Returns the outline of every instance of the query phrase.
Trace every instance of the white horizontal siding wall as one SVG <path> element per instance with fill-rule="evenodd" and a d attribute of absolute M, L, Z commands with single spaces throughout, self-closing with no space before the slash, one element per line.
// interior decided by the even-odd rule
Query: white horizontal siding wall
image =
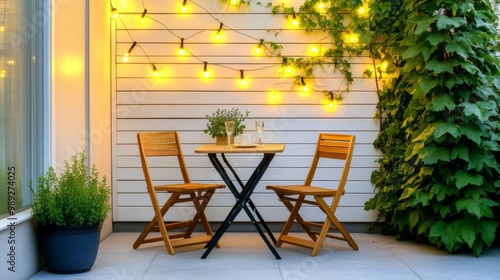
<path fill-rule="evenodd" d="M 374 80 L 363 76 L 363 71 L 372 65 L 368 57 L 356 57 L 351 59 L 354 81 L 350 91 L 334 111 L 326 110 L 321 91 L 343 88 L 343 77 L 326 65 L 324 70 L 318 68 L 315 73 L 316 81 L 308 81 L 318 91 L 305 96 L 292 87 L 293 79 L 280 76 L 280 58 L 254 57 L 250 50 L 259 43 L 251 38 L 262 38 L 284 46 L 283 55 L 291 57 L 305 57 L 307 48 L 326 36 L 320 32 L 306 34 L 303 30 L 289 29 L 283 15 L 272 15 L 268 9 L 257 6 L 224 14 L 225 9 L 217 0 L 196 0 L 198 4 L 210 13 L 188 1 L 192 14 L 177 15 L 177 7 L 183 1 L 144 1 L 151 23 L 141 27 L 137 22 L 143 10 L 141 1 L 130 1 L 113 26 L 114 85 L 113 141 L 114 155 L 114 222 L 149 221 L 153 215 L 142 172 L 137 146 L 136 133 L 142 131 L 175 130 L 179 132 L 183 150 L 192 180 L 223 183 L 205 154 L 195 154 L 194 149 L 199 145 L 215 142 L 212 138 L 202 132 L 206 125 L 205 117 L 220 108 L 235 108 L 252 112 L 245 123 L 247 132 L 254 132 L 254 119 L 265 120 L 264 143 L 286 143 L 285 151 L 275 157 L 266 173 L 257 187 L 252 199 L 267 221 L 284 221 L 288 214 L 275 195 L 264 188 L 268 184 L 300 184 L 305 179 L 319 132 L 354 133 L 357 138 L 352 165 L 344 197 L 337 212 L 340 219 L 347 222 L 368 222 L 376 220 L 376 213 L 363 211 L 364 203 L 375 194 L 369 176 L 377 168 L 376 159 L 380 157 L 372 144 L 378 132 L 378 123 L 374 118 L 377 100 Z M 222 221 L 234 203 L 234 199 L 228 188 L 216 192 L 207 210 L 210 221 Z M 152 161 L 153 173 L 159 183 L 178 182 L 182 177 L 168 162 Z M 253 155 L 227 156 L 244 180 L 248 178 L 261 157 Z M 315 183 L 322 186 L 335 186 L 340 170 L 339 164 L 328 168 L 320 168 Z M 212 42 L 211 37 L 220 24 L 213 17 L 220 19 L 225 25 L 226 42 L 218 44 Z M 168 218 L 178 220 L 193 212 L 192 207 L 181 207 L 172 210 Z M 185 39 L 184 46 L 193 56 L 179 57 L 175 53 L 181 41 L 174 34 Z M 213 77 L 207 81 L 200 77 L 203 67 L 202 60 L 207 61 Z M 127 63 L 122 63 L 122 57 L 134 40 L 138 43 Z M 243 69 L 249 84 L 245 89 L 238 85 L 239 69 Z M 271 90 L 276 90 L 280 100 L 278 104 L 269 104 Z M 161 78 L 151 78 L 152 62 L 160 70 Z M 318 211 L 308 207 L 306 217 L 318 217 Z M 246 215 L 242 214 L 236 220 L 247 221 Z M 267 29 L 280 30 L 278 34 Z"/>

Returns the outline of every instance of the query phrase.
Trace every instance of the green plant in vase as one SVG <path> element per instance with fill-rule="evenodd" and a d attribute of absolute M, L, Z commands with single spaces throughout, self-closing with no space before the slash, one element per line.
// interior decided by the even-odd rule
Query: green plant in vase
<path fill-rule="evenodd" d="M 236 136 L 243 133 L 245 126 L 243 123 L 246 119 L 250 113 L 250 111 L 241 112 L 238 108 L 226 109 L 222 109 L 218 108 L 217 111 L 213 112 L 211 115 L 207 115 L 206 118 L 208 121 L 206 128 L 203 132 L 209 135 L 213 138 L 223 138 L 222 142 L 218 142 L 218 144 L 226 144 L 227 138 L 226 134 L 225 121 L 235 121 L 235 130 L 233 136 Z"/>

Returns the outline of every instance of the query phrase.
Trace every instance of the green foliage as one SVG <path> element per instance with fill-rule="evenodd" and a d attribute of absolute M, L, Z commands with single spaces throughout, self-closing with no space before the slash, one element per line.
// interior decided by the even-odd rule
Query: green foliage
<path fill-rule="evenodd" d="M 246 111 L 245 113 L 240 112 L 238 108 L 234 108 L 230 110 L 222 109 L 218 108 L 217 111 L 213 112 L 212 115 L 207 115 L 206 118 L 208 122 L 206 126 L 207 127 L 203 132 L 213 137 L 222 136 L 226 135 L 225 122 L 228 121 L 235 121 L 235 129 L 234 136 L 236 136 L 243 133 L 245 126 L 243 123 L 250 113 L 250 111 Z"/>
<path fill-rule="evenodd" d="M 364 205 L 366 210 L 379 210 L 379 217 L 385 224 L 384 232 L 397 234 L 399 238 L 413 238 L 427 241 L 450 252 L 455 252 L 467 249 L 479 256 L 485 246 L 490 246 L 495 240 L 500 218 L 499 210 L 500 192 L 500 123 L 499 119 L 500 93 L 500 64 L 494 50 L 498 50 L 496 28 L 497 20 L 489 1 L 454 1 L 448 0 L 437 2 L 417 0 L 395 1 L 387 0 L 370 3 L 373 16 L 370 29 L 374 35 L 370 48 L 373 58 L 382 58 L 394 66 L 379 95 L 383 119 L 383 128 L 374 144 L 384 155 L 379 161 L 380 169 L 372 173 L 372 179 L 378 193 Z"/>
<path fill-rule="evenodd" d="M 36 190 L 31 184 L 30 187 L 34 197 L 32 204 L 32 213 L 38 225 L 43 226 L 48 226 L 52 225 L 59 226 L 102 225 L 108 214 L 111 209 L 110 202 L 110 189 L 107 185 L 105 176 L 101 178 L 94 165 L 89 169 L 86 164 L 85 152 L 83 152 L 72 157 L 71 162 L 66 161 L 64 169 L 58 178 L 52 166 L 49 168 L 45 175 L 38 178 Z"/>

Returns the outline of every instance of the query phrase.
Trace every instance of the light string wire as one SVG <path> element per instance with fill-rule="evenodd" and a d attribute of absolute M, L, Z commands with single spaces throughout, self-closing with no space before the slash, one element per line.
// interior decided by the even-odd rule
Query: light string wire
<path fill-rule="evenodd" d="M 259 71 L 271 68 L 284 66 L 283 62 L 272 65 L 257 68 L 247 69 L 234 68 L 221 63 L 210 63 L 203 60 L 185 48 L 184 50 L 194 58 L 203 64 L 207 64 L 224 68 L 240 73 L 242 71 L 248 72 L 255 71 Z M 251 36 L 229 26 L 223 24 L 221 20 L 226 14 L 232 4 L 227 4 L 224 12 L 220 18 L 217 18 L 205 8 L 196 2 L 191 0 L 190 2 L 206 12 L 211 17 L 220 24 L 222 24 L 225 29 L 230 30 L 239 34 L 247 37 L 258 42 L 270 43 L 267 41 Z M 175 37 L 184 40 L 190 39 L 202 33 L 209 31 L 209 29 L 200 30 L 188 37 L 182 38 L 174 32 L 164 23 L 146 14 L 146 17 L 159 24 Z M 333 100 L 335 94 L 333 92 L 326 90 L 317 90 L 309 84 L 306 86 L 315 92 L 322 92 L 326 95 L 330 96 L 329 100 Z M 151 65 L 155 66 L 150 57 L 138 41 L 136 46 L 141 49 Z M 121 18 L 119 19 L 130 38 L 132 42 L 136 42 L 129 30 Z M 294 78 L 297 81 L 304 81 L 304 76 L 300 75 L 295 77 L 289 77 L 288 79 Z M 331 35 L 328 35 L 318 41 L 321 42 L 331 37 Z M 273 56 L 266 44 L 262 44 L 268 52 Z M 146 11 L 146 6 L 143 0 L 141 0 L 144 11 Z M 274 57 L 281 57 L 280 54 Z M 283 81 L 276 83 L 279 84 L 283 83 Z M 111 2 L 111 7 L 114 7 Z M 339 88 L 339 90 L 342 83 L 341 82 Z"/>

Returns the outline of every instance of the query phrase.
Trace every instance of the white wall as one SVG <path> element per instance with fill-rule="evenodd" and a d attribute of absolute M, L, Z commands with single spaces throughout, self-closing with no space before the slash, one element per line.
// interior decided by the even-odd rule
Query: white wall
<path fill-rule="evenodd" d="M 64 166 L 64 161 L 84 149 L 88 150 L 91 164 L 95 164 L 101 175 L 106 175 L 111 184 L 111 162 L 110 103 L 109 32 L 110 9 L 107 1 L 88 1 L 90 11 L 87 20 L 86 10 L 87 0 L 71 0 L 69 1 L 55 1 L 53 23 L 53 82 L 53 139 L 54 165 L 60 167 Z M 103 237 L 108 235 L 113 231 L 109 220 L 104 226 Z M 88 33 L 89 42 L 85 41 Z"/>
<path fill-rule="evenodd" d="M 268 221 L 284 221 L 288 213 L 273 193 L 265 189 L 265 184 L 285 184 L 302 183 L 308 170 L 318 133 L 323 132 L 354 133 L 357 138 L 352 166 L 344 197 L 337 212 L 341 221 L 358 222 L 370 222 L 376 219 L 375 213 L 363 210 L 364 202 L 374 195 L 370 175 L 377 167 L 375 161 L 379 156 L 372 144 L 378 132 L 378 123 L 374 118 L 377 100 L 374 80 L 363 77 L 363 71 L 371 66 L 371 60 L 365 57 L 356 57 L 351 60 L 354 79 L 350 92 L 334 111 L 325 108 L 321 91 L 342 89 L 343 77 L 325 65 L 326 72 L 316 68 L 316 81 L 309 81 L 319 92 L 303 95 L 292 84 L 293 79 L 279 75 L 281 59 L 251 56 L 251 51 L 261 38 L 284 45 L 283 56 L 302 57 L 310 46 L 326 36 L 320 32 L 305 34 L 304 30 L 292 29 L 282 15 L 272 15 L 270 10 L 253 5 L 249 14 L 246 8 L 225 14 L 220 1 L 200 0 L 195 2 L 211 13 L 187 1 L 194 14 L 178 14 L 178 4 L 166 1 L 145 1 L 148 17 L 155 18 L 144 25 L 137 24 L 143 9 L 141 1 L 127 1 L 127 7 L 117 6 L 122 15 L 112 25 L 113 65 L 113 128 L 114 217 L 114 222 L 148 221 L 153 215 L 142 174 L 136 139 L 137 132 L 155 130 L 179 130 L 184 152 L 192 180 L 221 182 L 206 156 L 193 153 L 196 146 L 215 141 L 202 132 L 206 123 L 205 116 L 220 108 L 235 108 L 252 111 L 246 123 L 248 132 L 255 132 L 253 120 L 262 118 L 266 124 L 264 142 L 286 143 L 285 152 L 277 155 L 259 184 L 252 198 Z M 209 205 L 208 216 L 211 221 L 223 221 L 235 200 L 226 188 L 216 193 Z M 258 162 L 256 157 L 231 156 L 231 160 L 245 180 Z M 220 25 L 213 17 L 223 21 L 227 38 L 226 43 L 214 44 L 211 37 Z M 175 51 L 180 45 L 180 38 L 185 38 L 184 46 L 193 55 L 179 58 Z M 181 178 L 169 169 L 159 181 L 172 182 Z M 206 80 L 200 77 L 203 67 L 203 61 L 207 61 L 213 78 Z M 322 173 L 321 185 L 327 186 L 335 184 L 335 177 L 327 178 L 329 170 Z M 132 52 L 129 62 L 124 63 L 121 58 L 135 40 L 138 44 Z M 250 86 L 242 88 L 237 83 L 240 76 L 239 69 L 243 69 Z M 168 218 L 175 219 L 182 218 L 186 209 L 179 208 Z M 152 62 L 160 70 L 161 78 L 152 78 Z M 277 93 L 279 102 L 270 99 L 273 88 Z M 246 221 L 245 214 L 236 219 Z M 308 214 L 314 216 L 316 211 Z"/>

